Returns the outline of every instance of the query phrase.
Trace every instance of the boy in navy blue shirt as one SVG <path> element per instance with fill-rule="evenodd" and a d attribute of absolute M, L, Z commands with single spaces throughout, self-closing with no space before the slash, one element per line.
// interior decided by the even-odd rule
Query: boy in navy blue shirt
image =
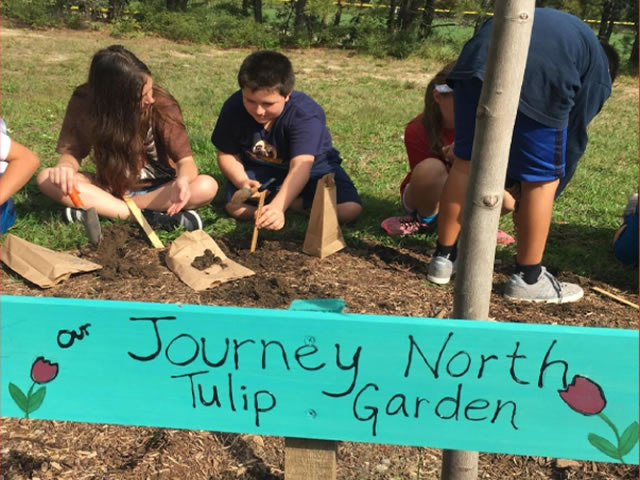
<path fill-rule="evenodd" d="M 355 220 L 361 212 L 361 202 L 353 182 L 342 168 L 340 154 L 333 146 L 323 110 L 313 99 L 301 92 L 293 90 L 295 78 L 292 65 L 287 57 L 275 51 L 256 51 L 243 61 L 238 74 L 239 90 L 225 101 L 210 140 L 218 150 L 218 165 L 228 181 L 225 190 L 225 210 L 238 220 L 252 220 L 256 213 L 256 207 L 249 203 L 232 203 L 231 198 L 235 190 L 254 187 L 272 178 L 277 179 L 256 222 L 257 227 L 275 230 L 283 229 L 285 222 L 285 211 L 290 208 L 304 213 L 310 210 L 318 179 L 330 172 L 335 172 L 338 220 L 343 223 Z"/>
<path fill-rule="evenodd" d="M 531 39 L 512 140 L 507 172 L 507 187 L 516 197 L 517 251 L 515 272 L 506 284 L 504 295 L 510 299 L 536 302 L 561 303 L 577 301 L 584 295 L 579 285 L 558 282 L 541 264 L 549 230 L 554 199 L 564 188 L 572 176 L 587 144 L 586 127 L 599 111 L 610 94 L 619 63 L 617 55 L 611 47 L 600 43 L 590 28 L 575 16 L 557 10 L 536 8 Z M 453 151 L 454 163 L 441 195 L 438 225 L 438 244 L 427 274 L 428 280 L 440 284 L 448 283 L 453 273 L 463 203 L 468 180 L 477 108 L 485 72 L 492 21 L 490 19 L 464 47 L 454 68 L 447 78 L 447 84 L 454 90 L 455 144 Z"/>

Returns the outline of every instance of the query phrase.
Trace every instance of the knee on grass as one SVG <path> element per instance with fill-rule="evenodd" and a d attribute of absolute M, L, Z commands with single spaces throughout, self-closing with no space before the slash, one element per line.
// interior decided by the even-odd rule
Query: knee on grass
<path fill-rule="evenodd" d="M 190 184 L 191 198 L 189 204 L 190 208 L 197 208 L 212 201 L 218 190 L 218 184 L 214 178 L 208 175 L 198 175 Z"/>
<path fill-rule="evenodd" d="M 339 223 L 342 224 L 349 223 L 354 221 L 358 218 L 362 211 L 362 205 L 356 202 L 345 202 L 337 205 L 337 214 Z"/>

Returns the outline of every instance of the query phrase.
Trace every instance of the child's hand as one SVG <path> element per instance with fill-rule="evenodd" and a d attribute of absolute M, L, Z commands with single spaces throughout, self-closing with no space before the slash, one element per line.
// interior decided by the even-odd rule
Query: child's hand
<path fill-rule="evenodd" d="M 189 186 L 189 180 L 185 177 L 177 177 L 173 182 L 170 199 L 171 203 L 167 210 L 167 214 L 173 215 L 179 212 L 186 205 L 190 198 L 191 194 Z"/>
<path fill-rule="evenodd" d="M 453 164 L 455 157 L 454 152 L 453 154 L 454 143 L 450 144 L 442 147 L 442 151 L 447 168 L 450 169 Z"/>
<path fill-rule="evenodd" d="M 279 230 L 283 228 L 285 224 L 285 216 L 283 211 L 270 205 L 265 205 L 262 210 L 260 217 L 256 219 L 256 226 L 259 228 L 263 228 L 271 230 Z"/>
<path fill-rule="evenodd" d="M 261 183 L 259 181 L 255 180 L 247 179 L 249 180 L 245 181 L 239 189 L 245 189 L 250 190 L 254 189 L 256 190 L 260 187 Z M 255 197 L 258 195 L 257 192 L 250 196 Z"/>
<path fill-rule="evenodd" d="M 75 170 L 71 166 L 65 165 L 60 165 L 51 168 L 49 172 L 49 181 L 56 186 L 66 195 L 70 193 L 75 189 L 77 189 L 78 183 Z"/>

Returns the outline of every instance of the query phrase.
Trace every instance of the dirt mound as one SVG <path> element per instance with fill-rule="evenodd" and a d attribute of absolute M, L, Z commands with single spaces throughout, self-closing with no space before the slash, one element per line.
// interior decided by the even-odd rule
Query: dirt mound
<path fill-rule="evenodd" d="M 103 266 L 98 275 L 105 280 L 111 280 L 141 278 L 150 278 L 159 274 L 160 266 L 158 260 L 158 256 L 153 254 L 153 250 L 149 249 L 146 242 L 128 225 L 114 224 L 102 229 L 102 239 L 96 249 L 85 248 L 82 252 L 82 256 Z"/>

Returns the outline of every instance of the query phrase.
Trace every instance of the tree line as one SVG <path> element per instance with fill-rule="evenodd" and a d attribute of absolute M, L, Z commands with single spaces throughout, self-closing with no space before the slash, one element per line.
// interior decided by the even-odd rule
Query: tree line
<path fill-rule="evenodd" d="M 254 21 L 257 27 L 272 27 L 281 36 L 285 36 L 304 45 L 353 46 L 353 38 L 365 31 L 369 35 L 385 36 L 390 39 L 415 45 L 428 39 L 440 28 L 457 25 L 469 25 L 477 28 L 490 14 L 494 6 L 494 0 L 30 0 L 3 0 L 4 14 L 40 4 L 45 4 L 50 8 L 59 12 L 68 11 L 73 7 L 79 13 L 112 22 L 117 22 L 129 17 L 136 11 L 185 15 L 206 10 L 223 12 L 243 21 Z M 566 11 L 591 22 L 599 38 L 608 41 L 621 21 L 626 23 L 627 38 L 631 44 L 628 62 L 631 68 L 638 69 L 638 0 L 537 0 L 537 6 L 555 8 Z M 325 39 L 332 36 L 344 38 L 333 42 L 318 43 L 315 39 L 321 37 Z M 266 9 L 275 13 L 265 14 Z M 403 50 L 411 50 L 408 45 Z"/>

